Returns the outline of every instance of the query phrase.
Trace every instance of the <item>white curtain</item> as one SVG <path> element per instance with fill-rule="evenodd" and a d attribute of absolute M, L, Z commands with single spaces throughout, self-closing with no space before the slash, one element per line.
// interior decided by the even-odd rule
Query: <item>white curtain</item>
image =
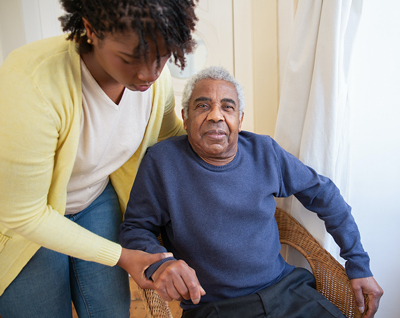
<path fill-rule="evenodd" d="M 361 14 L 362 0 L 299 0 L 291 29 L 291 34 L 287 53 L 284 60 L 285 64 L 282 72 L 280 101 L 275 136 L 276 141 L 285 149 L 313 168 L 319 173 L 332 179 L 340 189 L 343 196 L 347 199 L 349 167 L 349 116 L 348 81 L 352 49 Z M 316 215 L 305 210 L 295 198 L 278 199 L 278 205 L 288 211 L 308 229 L 314 236 L 335 258 L 339 259 L 339 250 L 330 235 L 326 233 L 323 223 Z M 293 250 L 289 249 L 285 252 L 288 262 L 304 267 L 304 263 Z"/>

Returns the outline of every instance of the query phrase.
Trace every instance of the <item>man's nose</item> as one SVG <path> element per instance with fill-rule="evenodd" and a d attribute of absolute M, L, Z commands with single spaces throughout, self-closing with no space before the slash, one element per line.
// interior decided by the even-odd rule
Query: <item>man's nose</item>
<path fill-rule="evenodd" d="M 138 78 L 142 81 L 148 83 L 153 83 L 159 77 L 161 70 L 162 70 L 160 66 L 158 66 L 157 61 L 148 61 L 143 63 L 138 72 Z"/>
<path fill-rule="evenodd" d="M 217 122 L 224 121 L 224 117 L 222 113 L 219 105 L 212 105 L 212 106 L 209 113 L 208 114 L 207 119 L 213 121 L 213 122 Z"/>

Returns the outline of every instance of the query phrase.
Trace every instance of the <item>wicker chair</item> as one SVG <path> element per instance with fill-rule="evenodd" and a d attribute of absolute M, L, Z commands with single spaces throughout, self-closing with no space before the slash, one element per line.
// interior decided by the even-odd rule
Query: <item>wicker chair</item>
<path fill-rule="evenodd" d="M 284 211 L 277 207 L 275 215 L 279 230 L 281 244 L 289 245 L 301 253 L 307 260 L 310 265 L 316 280 L 316 287 L 318 291 L 339 308 L 346 317 L 351 318 L 358 318 L 363 316 L 358 310 L 355 302 L 355 298 L 351 288 L 350 282 L 342 265 L 327 252 L 300 223 Z M 143 290 L 138 287 L 147 311 L 152 318 L 177 318 L 179 317 L 173 317 L 167 303 L 158 294 L 152 290 Z M 368 308 L 368 297 L 365 295 L 366 307 L 365 313 Z"/>
<path fill-rule="evenodd" d="M 355 302 L 355 298 L 351 287 L 350 282 L 342 265 L 327 252 L 301 224 L 291 216 L 277 207 L 275 217 L 278 225 L 281 244 L 289 245 L 301 253 L 307 260 L 310 265 L 316 280 L 316 289 L 330 301 L 339 308 L 346 317 L 351 318 L 358 318 L 363 316 L 358 310 Z M 365 296 L 366 307 L 365 312 L 368 310 L 368 297 Z"/>

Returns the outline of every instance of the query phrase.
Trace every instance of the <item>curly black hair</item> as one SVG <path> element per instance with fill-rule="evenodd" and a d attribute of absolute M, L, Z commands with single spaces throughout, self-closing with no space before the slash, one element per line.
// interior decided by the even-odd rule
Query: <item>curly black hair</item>
<path fill-rule="evenodd" d="M 87 41 L 87 37 L 82 19 L 83 17 L 88 20 L 92 27 L 94 32 L 99 39 L 103 39 L 106 33 L 111 33 L 129 31 L 137 32 L 139 39 L 139 44 L 134 53 L 146 58 L 149 48 L 148 39 L 152 39 L 157 46 L 157 62 L 161 62 L 155 35 L 159 33 L 163 36 L 167 48 L 174 58 L 176 64 L 183 69 L 186 64 L 185 53 L 191 53 L 196 44 L 192 37 L 192 31 L 194 31 L 197 18 L 194 12 L 197 0 L 59 0 L 66 13 L 59 18 L 64 32 L 69 32 L 67 39 L 76 41 L 78 45 L 78 51 L 81 55 L 89 52 L 94 48 Z"/>

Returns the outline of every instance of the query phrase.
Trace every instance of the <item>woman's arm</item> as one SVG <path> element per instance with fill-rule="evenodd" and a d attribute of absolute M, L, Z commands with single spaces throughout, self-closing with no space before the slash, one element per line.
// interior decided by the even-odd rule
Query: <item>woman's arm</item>
<path fill-rule="evenodd" d="M 98 236 L 63 217 L 66 198 L 66 187 L 72 168 L 76 150 L 71 141 L 75 136 L 70 124 L 73 120 L 67 116 L 77 115 L 69 108 L 73 95 L 68 99 L 62 89 L 69 90 L 69 87 L 63 87 L 55 74 L 42 79 L 26 75 L 14 69 L 18 66 L 5 62 L 0 71 L 0 200 L 0 223 L 8 229 L 41 246 L 75 257 L 108 265 L 115 265 L 121 256 L 121 246 Z M 44 97 L 44 92 L 38 88 L 39 83 L 44 83 L 41 87 L 46 87 L 48 96 Z M 53 106 L 51 100 L 61 101 Z M 58 96 L 64 96 L 65 102 Z M 60 104 L 62 100 L 67 106 Z M 11 240 L 17 239 L 15 234 Z"/>

